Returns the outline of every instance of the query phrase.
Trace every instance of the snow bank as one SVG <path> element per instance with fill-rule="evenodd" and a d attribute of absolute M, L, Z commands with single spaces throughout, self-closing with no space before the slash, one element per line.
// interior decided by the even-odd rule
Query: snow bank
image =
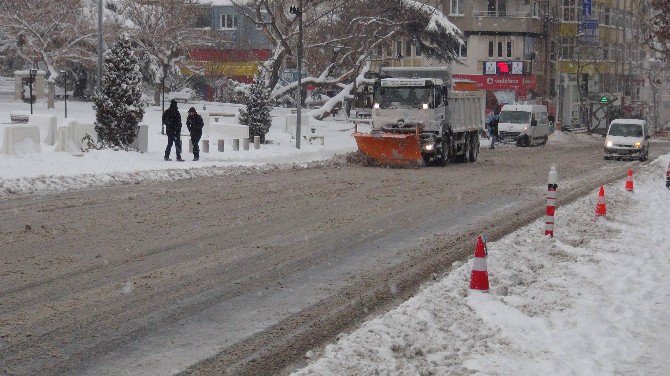
<path fill-rule="evenodd" d="M 632 194 L 623 190 L 623 180 L 606 188 L 609 217 L 593 222 L 596 192 L 569 205 L 557 208 L 555 240 L 543 236 L 543 218 L 489 245 L 488 265 L 492 290 L 488 293 L 467 290 L 472 261 L 462 265 L 456 263 L 452 272 L 397 308 L 365 323 L 353 333 L 340 336 L 338 342 L 325 347 L 320 357 L 294 375 L 352 375 L 367 374 L 418 375 L 614 375 L 666 375 L 670 373 L 670 323 L 665 316 L 670 306 L 670 209 L 670 191 L 664 187 L 664 175 L 670 156 L 666 155 L 636 174 L 636 191 Z"/>

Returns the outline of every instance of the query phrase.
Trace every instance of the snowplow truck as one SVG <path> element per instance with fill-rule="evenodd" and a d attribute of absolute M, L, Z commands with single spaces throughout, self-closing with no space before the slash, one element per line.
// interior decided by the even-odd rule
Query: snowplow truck
<path fill-rule="evenodd" d="M 374 88 L 374 103 L 372 111 L 372 129 L 371 133 L 353 132 L 359 151 L 379 164 L 398 165 L 424 164 L 429 165 L 445 165 L 448 161 L 467 162 L 475 162 L 479 152 L 479 131 L 483 129 L 484 122 L 485 94 L 480 91 L 467 91 L 461 92 L 451 91 L 442 79 L 428 78 L 384 78 L 377 81 Z"/>

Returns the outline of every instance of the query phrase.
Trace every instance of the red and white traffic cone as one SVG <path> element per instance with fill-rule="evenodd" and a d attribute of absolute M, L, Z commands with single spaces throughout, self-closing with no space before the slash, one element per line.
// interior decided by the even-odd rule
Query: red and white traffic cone
<path fill-rule="evenodd" d="M 625 185 L 625 189 L 630 192 L 634 191 L 633 173 L 632 169 L 628 169 L 627 177 Z"/>
<path fill-rule="evenodd" d="M 605 199 L 604 188 L 605 187 L 601 186 L 599 192 L 598 199 L 595 210 L 595 216 L 596 218 L 594 220 L 601 216 L 605 216 L 606 214 L 606 206 Z"/>
<path fill-rule="evenodd" d="M 487 254 L 483 238 L 480 234 L 477 239 L 471 274 L 470 289 L 488 291 L 489 289 L 489 284 L 486 260 Z"/>
<path fill-rule="evenodd" d="M 546 209 L 545 230 L 545 235 L 548 235 L 553 238 L 554 232 L 556 198 L 557 182 L 557 173 L 556 168 L 553 164 L 549 173 L 548 182 L 547 205 Z"/>

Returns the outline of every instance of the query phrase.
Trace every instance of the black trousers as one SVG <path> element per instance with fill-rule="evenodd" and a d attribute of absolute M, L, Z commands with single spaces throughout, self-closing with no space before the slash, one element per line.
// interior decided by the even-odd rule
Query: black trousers
<path fill-rule="evenodd" d="M 168 134 L 168 143 L 165 152 L 165 158 L 169 158 L 171 151 L 171 150 L 173 143 L 175 144 L 175 148 L 177 159 L 181 159 L 181 156 L 182 146 L 180 134 Z"/>
<path fill-rule="evenodd" d="M 191 142 L 193 146 L 193 152 L 194 158 L 199 158 L 199 150 L 200 152 L 199 146 L 199 142 L 201 138 L 202 134 L 200 133 L 191 133 Z"/>

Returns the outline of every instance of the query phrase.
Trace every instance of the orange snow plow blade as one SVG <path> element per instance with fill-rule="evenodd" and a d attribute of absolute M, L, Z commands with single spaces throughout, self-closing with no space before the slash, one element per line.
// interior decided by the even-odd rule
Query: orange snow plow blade
<path fill-rule="evenodd" d="M 422 161 L 419 136 L 416 132 L 410 133 L 395 133 L 383 132 L 363 133 L 355 132 L 353 135 L 356 140 L 359 151 L 381 164 L 402 165 L 418 164 Z"/>

